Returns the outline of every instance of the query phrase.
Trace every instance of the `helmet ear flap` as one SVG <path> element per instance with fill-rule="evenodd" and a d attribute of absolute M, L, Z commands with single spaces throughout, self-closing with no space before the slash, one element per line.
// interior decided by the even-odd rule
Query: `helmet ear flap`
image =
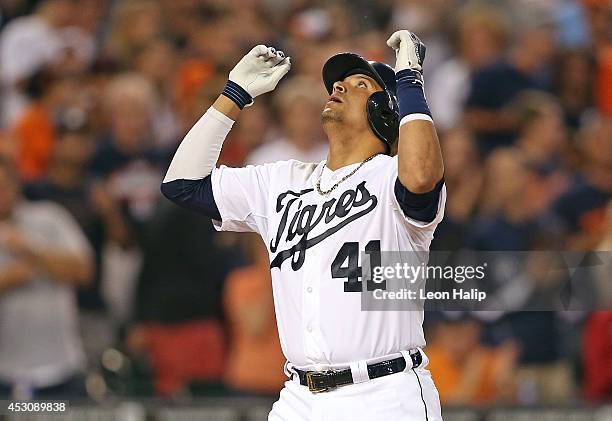
<path fill-rule="evenodd" d="M 388 91 L 379 91 L 370 95 L 367 101 L 367 115 L 369 124 L 375 135 L 385 143 L 387 151 L 388 152 L 397 139 L 399 132 L 399 109 L 396 98 Z"/>

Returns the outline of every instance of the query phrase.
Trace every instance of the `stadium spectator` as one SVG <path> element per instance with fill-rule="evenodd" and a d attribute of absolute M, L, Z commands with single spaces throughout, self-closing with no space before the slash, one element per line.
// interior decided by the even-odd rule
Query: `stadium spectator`
<path fill-rule="evenodd" d="M 553 215 L 560 221 L 562 227 L 567 234 L 566 243 L 571 249 L 586 250 L 592 249 L 601 241 L 604 231 L 605 210 L 608 202 L 612 196 L 612 141 L 612 119 L 603 117 L 596 117 L 582 129 L 578 147 L 582 157 L 581 167 L 571 186 L 552 206 Z"/>
<path fill-rule="evenodd" d="M 285 359 L 281 351 L 276 324 L 267 250 L 259 244 L 262 239 L 249 235 L 246 239 L 251 255 L 251 265 L 235 270 L 227 278 L 224 295 L 224 305 L 229 325 L 229 347 L 225 382 L 235 393 L 246 395 L 258 395 L 277 396 L 287 378 L 283 371 Z M 251 370 L 255 366 L 259 370 Z"/>
<path fill-rule="evenodd" d="M 562 241 L 559 233 L 549 232 L 540 229 L 528 246 L 529 252 L 519 254 L 520 265 L 516 265 L 517 270 L 506 278 L 496 296 L 498 306 L 507 312 L 490 326 L 488 332 L 494 342 L 510 338 L 520 347 L 520 366 L 517 371 L 518 402 L 525 404 L 558 402 L 571 398 L 575 384 L 572 374 L 571 359 L 580 351 L 573 342 L 578 335 L 578 329 L 583 317 L 583 311 L 593 308 L 595 303 L 594 281 L 582 271 L 572 271 L 571 258 L 567 261 L 562 252 L 555 250 Z"/>
<path fill-rule="evenodd" d="M 119 244 L 107 244 L 103 252 L 102 267 L 102 288 L 118 324 L 130 317 L 137 275 L 142 260 L 141 249 L 147 227 L 159 202 L 160 197 L 158 184 L 162 177 L 162 172 L 166 165 L 166 151 L 157 147 L 153 139 L 153 122 L 157 101 L 153 84 L 144 77 L 136 73 L 122 73 L 111 77 L 103 92 L 102 104 L 107 125 L 103 126 L 98 134 L 97 147 L 89 168 L 95 180 L 103 186 L 108 195 L 120 209 L 127 224 L 127 240 Z"/>
<path fill-rule="evenodd" d="M 240 59 L 240 50 L 236 48 L 237 45 L 250 44 L 261 38 L 256 36 L 253 39 L 243 38 L 242 31 L 236 31 L 235 28 L 242 27 L 243 23 L 238 20 L 233 14 L 222 9 L 214 12 L 209 16 L 213 19 L 200 20 L 192 30 L 187 39 L 186 49 L 189 53 L 201 58 L 213 65 L 225 74 L 232 68 L 235 61 Z M 249 28 L 245 27 L 245 33 L 249 32 Z"/>
<path fill-rule="evenodd" d="M 86 115 L 74 113 L 74 109 L 72 115 L 66 115 L 59 121 L 60 125 L 56 128 L 57 136 L 46 177 L 34 183 L 27 184 L 24 188 L 25 196 L 31 200 L 53 201 L 65 207 L 75 219 L 86 236 L 93 250 L 96 265 L 92 283 L 89 288 L 78 290 L 78 297 L 82 330 L 88 358 L 90 362 L 96 361 L 102 350 L 113 342 L 114 331 L 106 311 L 106 305 L 101 293 L 101 280 L 102 256 L 105 245 L 109 243 L 124 245 L 128 242 L 128 229 L 120 209 L 101 183 L 94 183 L 88 176 L 89 164 L 95 149 L 94 140 Z"/>
<path fill-rule="evenodd" d="M 552 29 L 547 25 L 541 23 L 528 25 L 518 29 L 518 36 L 516 42 L 507 57 L 487 66 L 483 67 L 473 74 L 465 107 L 465 118 L 468 125 L 475 131 L 481 152 L 486 155 L 494 149 L 501 146 L 508 146 L 513 143 L 517 127 L 517 120 L 509 108 L 512 102 L 521 91 L 532 89 L 546 89 L 550 87 L 550 82 L 547 78 L 554 51 L 554 41 Z"/>
<path fill-rule="evenodd" d="M 178 100 L 177 104 L 179 111 L 179 120 L 182 128 L 181 132 L 186 133 L 200 117 L 205 104 L 210 104 L 215 100 L 226 81 L 226 76 L 215 73 L 202 61 L 193 61 L 185 64 L 176 83 L 176 88 Z M 243 166 L 248 155 L 255 148 L 262 145 L 270 140 L 272 121 L 268 104 L 264 102 L 255 107 L 250 107 L 244 110 L 242 117 L 234 126 L 226 141 L 219 160 L 220 165 L 237 166 Z M 176 139 L 176 143 L 181 141 L 182 137 Z"/>
<path fill-rule="evenodd" d="M 1 103 L 4 111 L 0 122 L 0 126 L 11 127 L 18 118 L 29 101 L 26 92 L 28 80 L 47 65 L 53 65 L 59 71 L 84 67 L 93 57 L 94 44 L 89 34 L 77 28 L 73 27 L 77 4 L 75 0 L 49 0 L 37 3 L 36 13 L 14 19 L 5 27 L 0 35 L 0 60 L 3 64 L 0 73 L 3 94 Z"/>
<path fill-rule="evenodd" d="M 201 115 L 201 109 L 205 103 L 209 103 L 214 100 L 213 96 L 218 86 L 224 84 L 226 80 L 221 80 L 221 75 L 215 75 L 213 65 L 206 60 L 198 59 L 186 59 L 177 67 L 173 82 L 174 86 L 172 91 L 173 105 L 177 112 L 181 133 L 185 133 Z"/>
<path fill-rule="evenodd" d="M 391 28 L 400 28 L 409 27 L 420 36 L 423 41 L 427 46 L 427 55 L 428 65 L 424 70 L 426 79 L 428 76 L 428 69 L 436 69 L 450 52 L 447 40 L 444 37 L 444 31 L 433 30 L 448 19 L 447 13 L 455 13 L 456 11 L 450 12 L 449 2 L 435 0 L 427 2 L 415 1 L 408 1 L 393 1 L 389 25 Z"/>
<path fill-rule="evenodd" d="M 17 152 L 17 167 L 21 177 L 26 180 L 33 180 L 42 176 L 47 167 L 49 158 L 56 138 L 54 124 L 52 117 L 54 105 L 49 71 L 36 74 L 43 98 L 33 98 L 33 102 L 25 106 L 14 125 L 13 136 L 16 143 L 15 148 Z"/>
<path fill-rule="evenodd" d="M 545 93 L 536 91 L 526 91 L 517 98 L 516 112 L 519 124 L 519 136 L 516 140 L 516 144 L 523 154 L 529 165 L 539 171 L 545 171 L 550 168 L 558 167 L 562 165 L 561 159 L 567 142 L 567 133 L 563 121 L 562 110 L 554 96 Z"/>
<path fill-rule="evenodd" d="M 493 250 L 497 251 L 512 250 L 527 250 L 535 228 L 535 215 L 525 192 L 533 181 L 534 174 L 519 150 L 515 148 L 503 148 L 496 151 L 489 156 L 485 165 L 485 183 L 478 216 L 472 220 L 469 230 L 468 245 L 477 250 Z"/>
<path fill-rule="evenodd" d="M 581 0 L 586 10 L 587 17 L 591 38 L 591 46 L 595 52 L 599 53 L 608 47 L 612 44 L 612 37 L 610 33 L 610 6 L 608 0 Z"/>
<path fill-rule="evenodd" d="M 17 174 L 8 162 L 0 161 L 0 189 L 3 193 L 0 202 L 0 330 L 0 395 L 19 399 L 38 398 L 75 398 L 84 396 L 85 392 L 83 351 L 78 329 L 78 317 L 75 289 L 89 284 L 93 273 L 92 255 L 88 242 L 75 221 L 66 210 L 50 202 L 30 202 L 22 198 Z"/>
<path fill-rule="evenodd" d="M 325 142 L 320 123 L 320 115 L 321 107 L 324 102 L 322 91 L 313 90 L 313 81 L 306 79 L 298 79 L 294 79 L 282 85 L 274 99 L 275 108 L 278 113 L 281 126 L 277 138 L 255 149 L 247 159 L 247 164 L 260 164 L 266 162 L 272 162 L 289 159 L 294 159 L 305 162 L 319 162 L 327 157 L 327 146 Z"/>
<path fill-rule="evenodd" d="M 508 38 L 508 25 L 504 16 L 501 11 L 493 7 L 480 4 L 476 5 L 467 4 L 458 14 L 456 33 L 457 40 L 455 46 L 456 54 L 452 55 L 437 68 L 433 70 L 432 77 L 427 80 L 431 81 L 426 85 L 428 101 L 432 111 L 436 118 L 436 127 L 444 130 L 457 126 L 463 117 L 464 107 L 469 91 L 471 75 L 484 67 L 491 65 L 502 57 Z M 478 48 L 473 47 L 478 44 Z"/>
<path fill-rule="evenodd" d="M 567 190 L 571 177 L 567 168 L 567 161 L 569 153 L 568 132 L 563 120 L 562 110 L 557 100 L 553 96 L 543 92 L 535 91 L 526 91 L 518 96 L 514 110 L 518 123 L 518 136 L 515 142 L 530 169 L 534 170 L 534 175 L 530 189 L 526 189 L 524 193 L 534 213 L 540 215 L 545 213 L 556 199 Z"/>
<path fill-rule="evenodd" d="M 30 92 L 33 100 L 23 111 L 21 115 L 17 120 L 13 129 L 13 137 L 16 143 L 17 158 L 17 165 L 20 175 L 24 180 L 32 182 L 43 177 L 47 170 L 57 136 L 55 126 L 60 118 L 77 118 L 89 112 L 89 97 L 83 88 L 84 84 L 81 78 L 73 77 L 59 77 L 53 69 L 45 68 L 31 79 Z"/>
<path fill-rule="evenodd" d="M 515 374 L 517 363 L 518 350 L 514 344 L 507 343 L 497 347 L 485 347 L 480 342 L 481 327 L 479 322 L 467 313 L 457 314 L 449 312 L 447 316 L 434 327 L 427 347 L 429 362 L 428 366 L 436 383 L 442 404 L 453 405 L 470 405 L 483 406 L 503 403 L 508 404 L 514 402 L 516 393 Z"/>
<path fill-rule="evenodd" d="M 294 50 L 300 51 L 297 55 L 310 58 L 308 60 L 298 61 L 292 61 L 292 72 L 295 71 L 293 77 L 305 77 L 311 80 L 320 80 L 322 67 L 328 58 L 332 55 L 338 52 L 351 50 L 351 48 L 358 53 L 361 50 L 356 46 L 351 47 L 352 43 L 331 39 L 328 41 L 311 41 L 301 44 L 290 47 L 284 50 L 288 52 Z M 324 88 L 316 89 L 324 95 Z M 288 39 L 287 42 L 290 43 L 292 39 Z"/>
<path fill-rule="evenodd" d="M 142 245 L 144 258 L 135 296 L 134 318 L 126 342 L 130 350 L 134 355 L 150 359 L 153 368 L 156 392 L 167 397 L 183 391 L 193 383 L 206 383 L 191 391 L 195 393 L 205 387 L 210 393 L 221 386 L 226 356 L 226 340 L 223 324 L 222 294 L 224 282 L 228 272 L 240 264 L 241 259 L 239 254 L 222 246 L 222 235 L 217 234 L 210 223 L 193 212 L 175 207 L 169 203 L 164 203 L 157 208 Z"/>
<path fill-rule="evenodd" d="M 248 158 L 258 147 L 270 143 L 274 136 L 271 129 L 275 128 L 272 124 L 269 107 L 264 104 L 260 107 L 252 107 L 243 112 L 240 120 L 236 123 L 232 132 L 228 135 L 227 144 L 222 151 L 219 162 L 224 165 L 233 166 L 237 166 L 244 165 Z"/>
<path fill-rule="evenodd" d="M 208 16 L 212 19 L 217 18 L 214 15 L 205 13 L 203 10 L 207 7 L 207 2 L 178 1 L 170 0 L 161 0 L 162 15 L 164 18 L 164 27 L 165 31 L 164 35 L 175 45 L 184 48 L 189 38 L 201 23 L 203 15 Z"/>
<path fill-rule="evenodd" d="M 589 112 L 593 110 L 594 105 L 595 87 L 595 80 L 591 77 L 595 71 L 595 60 L 591 51 L 586 50 L 570 50 L 561 52 L 556 58 L 554 66 L 553 81 L 553 92 L 557 97 L 563 107 L 565 123 L 573 132 L 580 128 Z"/>
<path fill-rule="evenodd" d="M 106 49 L 105 54 L 126 67 L 128 67 L 130 62 L 137 54 L 137 52 L 150 42 L 161 36 L 163 23 L 161 7 L 159 2 L 147 0 L 137 0 L 119 2 L 113 9 L 106 41 L 105 44 Z"/>
<path fill-rule="evenodd" d="M 441 144 L 445 165 L 445 182 L 448 188 L 455 192 L 447 200 L 444 219 L 437 228 L 435 236 L 431 246 L 431 250 L 455 250 L 465 246 L 466 224 L 475 216 L 484 182 L 483 169 L 473 134 L 467 129 L 462 127 L 457 127 L 446 132 L 441 139 Z"/>
<path fill-rule="evenodd" d="M 92 160 L 91 169 L 95 177 L 105 180 L 112 197 L 123 207 L 138 235 L 138 229 L 144 226 L 153 213 L 159 198 L 158 186 L 165 163 L 164 151 L 156 147 L 152 138 L 152 126 L 156 101 L 156 97 L 152 84 L 145 78 L 137 74 L 122 74 L 117 76 L 110 82 L 106 92 L 105 105 L 110 129 L 99 142 L 97 150 Z"/>
<path fill-rule="evenodd" d="M 134 70 L 147 79 L 153 84 L 156 94 L 157 101 L 153 110 L 155 117 L 152 121 L 152 132 L 157 147 L 174 147 L 174 143 L 179 136 L 179 125 L 175 111 L 172 106 L 172 98 L 171 93 L 173 80 L 177 65 L 176 56 L 177 52 L 172 44 L 163 38 L 159 38 L 150 41 L 134 53 L 133 66 Z"/>
<path fill-rule="evenodd" d="M 561 351 L 558 345 L 560 335 L 557 316 L 553 311 L 523 312 L 523 306 L 530 302 L 532 289 L 523 283 L 525 261 L 523 251 L 531 250 L 542 228 L 539 220 L 541 208 L 530 201 L 530 190 L 537 186 L 536 174 L 528 165 L 520 149 L 516 148 L 501 148 L 491 153 L 486 164 L 483 201 L 479 216 L 474 219 L 469 227 L 467 244 L 477 250 L 495 251 L 496 260 L 489 267 L 489 273 L 484 286 L 488 291 L 497 312 L 485 329 L 485 338 L 487 342 L 495 345 L 511 340 L 521 345 L 520 364 L 554 364 L 559 360 Z M 527 382 L 521 384 L 519 399 L 526 399 L 523 395 Z M 544 310 L 537 306 L 534 310 Z M 553 307 L 544 307 L 547 311 Z M 566 396 L 559 392 L 558 396 Z"/>

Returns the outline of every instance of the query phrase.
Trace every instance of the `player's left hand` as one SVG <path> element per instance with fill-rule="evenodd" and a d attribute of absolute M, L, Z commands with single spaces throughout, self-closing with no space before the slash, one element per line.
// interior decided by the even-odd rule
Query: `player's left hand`
<path fill-rule="evenodd" d="M 402 70 L 408 69 L 419 72 L 422 72 L 422 68 L 425 57 L 426 47 L 415 34 L 407 30 L 400 30 L 393 33 L 387 41 L 388 46 L 395 50 L 396 54 L 396 64 L 395 68 L 396 74 Z"/>

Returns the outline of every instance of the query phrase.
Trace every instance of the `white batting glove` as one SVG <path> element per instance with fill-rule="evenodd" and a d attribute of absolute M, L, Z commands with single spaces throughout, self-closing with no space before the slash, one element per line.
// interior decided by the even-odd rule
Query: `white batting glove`
<path fill-rule="evenodd" d="M 421 73 L 425 55 L 426 47 L 415 34 L 407 30 L 400 30 L 393 33 L 387 41 L 388 46 L 395 50 L 396 54 L 396 64 L 395 68 L 396 74 L 402 70 L 409 69 Z"/>
<path fill-rule="evenodd" d="M 274 90 L 280 80 L 289 70 L 291 65 L 289 57 L 285 57 L 284 52 L 275 50 L 273 47 L 267 47 L 264 45 L 257 45 L 241 59 L 229 74 L 229 80 L 235 83 L 241 87 L 253 98 L 264 93 Z"/>

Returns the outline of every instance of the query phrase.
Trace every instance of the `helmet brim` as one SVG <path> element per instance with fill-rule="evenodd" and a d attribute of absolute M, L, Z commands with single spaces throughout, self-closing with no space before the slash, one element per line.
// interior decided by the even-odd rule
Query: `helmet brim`
<path fill-rule="evenodd" d="M 394 91 L 393 87 L 388 85 L 389 83 L 385 81 L 373 65 L 362 57 L 356 54 L 347 52 L 334 55 L 325 63 L 322 70 L 322 74 L 325 87 L 328 93 L 331 94 L 333 90 L 333 84 L 338 81 L 343 80 L 349 75 L 358 74 L 363 74 L 372 78 L 380 85 L 382 89 Z M 388 67 L 392 74 L 393 81 L 395 81 L 395 75 L 392 69 Z M 392 75 L 383 75 L 388 77 Z"/>

